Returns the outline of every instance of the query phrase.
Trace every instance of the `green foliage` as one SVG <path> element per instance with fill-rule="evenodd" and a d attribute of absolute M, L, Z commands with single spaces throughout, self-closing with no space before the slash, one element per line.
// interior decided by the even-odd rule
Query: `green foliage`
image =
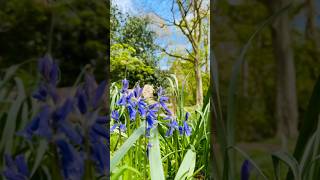
<path fill-rule="evenodd" d="M 156 39 L 155 33 L 150 28 L 151 23 L 149 19 L 145 17 L 136 16 L 132 16 L 128 14 L 124 14 L 119 11 L 116 6 L 112 6 L 111 11 L 111 40 L 112 44 L 120 43 L 121 44 L 127 44 L 135 48 L 136 52 L 136 56 L 149 66 L 156 67 L 158 64 L 158 59 L 156 55 L 157 46 L 155 42 L 155 37 Z"/>
<path fill-rule="evenodd" d="M 96 69 L 95 71 L 98 81 L 105 78 L 105 30 L 107 22 L 105 1 L 101 0 L 89 2 L 84 0 L 56 1 L 20 0 L 14 0 L 12 1 L 1 1 L 0 12 L 1 27 L 0 38 L 1 43 L 0 48 L 1 59 L 0 64 L 0 68 L 19 63 L 28 60 L 35 60 L 49 52 L 59 60 L 59 64 L 64 67 L 62 73 L 65 78 L 61 81 L 62 86 L 74 82 L 82 67 L 90 63 Z M 52 27 L 53 32 L 50 33 Z"/>
<path fill-rule="evenodd" d="M 115 44 L 111 46 L 111 55 L 110 59 L 111 63 L 111 80 L 114 81 L 118 81 L 124 78 L 126 78 L 131 81 L 136 82 L 140 81 L 140 82 L 144 84 L 149 83 L 153 83 L 155 78 L 155 71 L 152 67 L 147 65 L 141 60 L 137 57 L 135 56 L 135 52 L 136 52 L 134 48 L 128 45 L 124 44 Z"/>
<path fill-rule="evenodd" d="M 181 88 L 182 83 L 185 79 L 187 76 L 187 82 L 185 85 L 184 90 L 185 88 L 184 95 L 184 100 L 186 105 L 189 106 L 194 105 L 196 100 L 196 89 L 195 74 L 193 65 L 189 62 L 183 61 L 174 61 L 171 66 L 169 71 L 176 76 L 180 85 L 179 89 L 180 88 Z M 209 75 L 203 71 L 202 75 L 203 87 L 203 92 L 205 95 L 208 90 L 209 85 L 210 81 L 209 80 Z"/>

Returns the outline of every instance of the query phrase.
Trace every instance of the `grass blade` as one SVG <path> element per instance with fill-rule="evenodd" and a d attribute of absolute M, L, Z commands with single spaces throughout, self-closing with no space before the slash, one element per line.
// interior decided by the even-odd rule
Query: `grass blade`
<path fill-rule="evenodd" d="M 122 174 L 123 176 L 124 172 L 128 170 L 135 173 L 139 176 L 141 177 L 141 173 L 136 169 L 132 167 L 128 166 L 123 166 L 115 172 L 111 177 L 111 180 L 119 180 Z"/>
<path fill-rule="evenodd" d="M 196 160 L 196 153 L 189 149 L 184 157 L 183 161 L 182 162 L 176 175 L 174 180 L 182 180 L 188 178 L 192 176 L 194 171 Z"/>
<path fill-rule="evenodd" d="M 31 173 L 30 178 L 33 176 L 39 166 L 48 147 L 48 144 L 46 140 L 42 139 L 39 144 L 39 147 L 37 148 L 35 160 Z"/>
<path fill-rule="evenodd" d="M 289 168 L 293 174 L 295 180 L 301 180 L 301 174 L 300 170 L 299 165 L 295 158 L 289 154 L 285 152 L 277 152 L 272 154 L 272 158 L 275 172 L 276 178 L 277 179 L 279 179 L 279 173 L 280 175 L 279 169 L 279 165 L 280 161 L 284 162 Z"/>
<path fill-rule="evenodd" d="M 154 180 L 165 180 L 164 172 L 163 170 L 161 156 L 159 141 L 158 131 L 155 128 L 152 132 L 152 136 L 149 141 L 152 145 L 152 146 L 150 149 L 149 157 L 150 165 L 150 171 L 151 179 Z"/>
<path fill-rule="evenodd" d="M 134 146 L 135 142 L 139 139 L 139 137 L 145 133 L 145 122 L 142 122 L 140 127 L 134 131 L 131 135 L 117 151 L 116 151 L 111 159 L 110 164 L 110 172 L 114 172 L 113 171 L 116 166 L 121 160 L 132 146 Z"/>
<path fill-rule="evenodd" d="M 13 142 L 16 125 L 16 123 L 18 116 L 19 111 L 22 105 L 24 100 L 26 97 L 25 93 L 24 86 L 21 79 L 16 77 L 15 79 L 17 90 L 17 97 L 12 105 L 11 105 L 8 115 L 2 136 L 2 139 L 0 144 L 0 148 L 1 150 L 4 149 L 5 151 L 5 153 L 11 153 L 12 151 L 14 140 Z"/>

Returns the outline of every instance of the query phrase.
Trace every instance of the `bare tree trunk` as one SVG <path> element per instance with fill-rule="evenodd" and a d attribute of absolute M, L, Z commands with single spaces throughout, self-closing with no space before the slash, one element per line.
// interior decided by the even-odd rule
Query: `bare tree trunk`
<path fill-rule="evenodd" d="M 202 86 L 203 88 L 202 82 L 201 67 L 199 63 L 197 62 L 199 61 L 195 61 L 194 69 L 195 71 L 196 87 L 196 104 L 198 105 L 202 105 L 203 103 L 203 91 Z"/>
<path fill-rule="evenodd" d="M 292 47 L 291 48 L 290 23 L 288 13 L 287 11 L 277 18 L 272 26 L 272 39 L 274 52 L 274 56 L 276 61 L 276 78 L 277 82 L 276 95 L 276 116 L 278 121 L 278 125 L 277 132 L 280 137 L 292 137 L 296 136 L 297 132 L 298 110 L 297 106 L 296 87 L 295 67 L 294 62 Z M 273 13 L 290 3 L 290 0 L 272 0 L 270 6 Z"/>

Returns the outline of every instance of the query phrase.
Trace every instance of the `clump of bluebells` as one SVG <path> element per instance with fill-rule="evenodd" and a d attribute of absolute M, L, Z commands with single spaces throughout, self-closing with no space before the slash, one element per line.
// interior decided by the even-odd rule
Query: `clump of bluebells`
<path fill-rule="evenodd" d="M 40 109 L 38 113 L 26 126 L 22 131 L 16 133 L 32 143 L 35 137 L 44 138 L 52 148 L 49 149 L 57 154 L 58 160 L 56 166 L 61 168 L 60 170 L 61 176 L 65 179 L 82 179 L 88 164 L 94 164 L 98 174 L 103 175 L 107 175 L 109 164 L 109 156 L 108 152 L 109 134 L 106 127 L 107 121 L 107 117 L 101 114 L 101 108 L 102 98 L 105 91 L 106 81 L 97 84 L 92 74 L 87 73 L 84 79 L 84 83 L 78 86 L 73 94 L 69 97 L 60 97 L 57 91 L 57 86 L 59 78 L 59 69 L 57 65 L 50 56 L 45 56 L 39 60 L 38 67 L 41 77 L 41 81 L 37 89 L 32 96 L 40 103 Z M 19 156 L 16 158 L 15 163 L 7 155 L 6 160 L 6 168 L 4 174 L 7 179 L 17 179 L 17 177 L 22 177 L 27 178 L 29 174 L 23 157 Z M 91 173 L 91 177 L 95 175 Z"/>
<path fill-rule="evenodd" d="M 181 125 L 179 125 L 179 122 L 176 117 L 174 117 L 172 112 L 167 105 L 169 98 L 165 96 L 165 92 L 163 88 L 159 87 L 157 94 L 157 98 L 154 102 L 148 103 L 142 94 L 143 90 L 137 83 L 132 90 L 129 90 L 129 81 L 125 79 L 122 82 L 122 87 L 120 91 L 120 97 L 116 103 L 116 105 L 113 109 L 111 118 L 113 119 L 113 124 L 111 127 L 110 132 L 113 133 L 117 130 L 121 133 L 121 132 L 125 133 L 128 125 L 126 123 L 126 114 L 130 122 L 135 122 L 137 118 L 145 120 L 146 124 L 146 138 L 150 137 L 150 131 L 155 128 L 157 128 L 157 124 L 161 121 L 167 123 L 167 131 L 165 136 L 169 137 L 173 135 L 174 131 L 178 131 L 181 136 L 190 136 L 192 130 L 187 122 L 191 113 L 187 112 L 183 121 L 181 120 Z M 147 150 L 151 148 L 152 144 L 148 143 Z"/>

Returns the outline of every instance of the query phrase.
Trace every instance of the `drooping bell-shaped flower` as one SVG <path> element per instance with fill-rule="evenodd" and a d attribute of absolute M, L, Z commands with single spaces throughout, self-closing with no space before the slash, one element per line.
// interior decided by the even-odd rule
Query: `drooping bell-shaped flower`
<path fill-rule="evenodd" d="M 178 126 L 179 128 L 177 121 L 173 120 L 169 123 L 168 124 L 168 129 L 165 136 L 168 137 L 173 135 L 174 130 L 178 130 Z"/>
<path fill-rule="evenodd" d="M 127 93 L 128 91 L 129 85 L 129 81 L 127 79 L 123 79 L 122 82 L 122 86 L 121 93 Z"/>
<path fill-rule="evenodd" d="M 12 157 L 7 154 L 6 153 L 4 157 L 5 161 L 5 167 L 3 173 L 4 177 L 8 180 L 27 180 L 29 175 L 29 172 L 27 164 L 23 155 L 17 155 L 14 161 L 12 158 Z"/>
<path fill-rule="evenodd" d="M 65 179 L 82 179 L 83 173 L 84 175 L 84 156 L 82 152 L 78 152 L 75 148 L 66 141 L 63 139 L 59 139 L 54 142 L 57 144 L 58 150 L 60 157 L 60 164 L 62 168 L 63 175 Z"/>
<path fill-rule="evenodd" d="M 245 160 L 242 165 L 241 168 L 241 180 L 249 180 L 250 176 L 250 172 L 252 168 L 251 165 L 251 163 L 247 160 Z"/>

